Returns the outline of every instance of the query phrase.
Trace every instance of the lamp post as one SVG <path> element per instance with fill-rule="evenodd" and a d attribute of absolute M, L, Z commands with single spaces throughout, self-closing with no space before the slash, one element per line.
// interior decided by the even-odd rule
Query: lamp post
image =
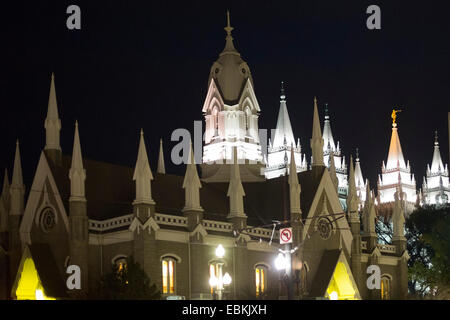
<path fill-rule="evenodd" d="M 228 286 L 231 282 L 232 280 L 231 276 L 230 276 L 227 271 L 224 275 L 223 273 L 223 263 L 224 262 L 220 261 L 216 263 L 217 267 L 217 276 L 213 275 L 212 274 L 209 280 L 209 283 L 211 287 L 216 288 L 215 290 L 217 293 L 218 300 L 222 300 L 223 296 L 224 286 Z M 225 254 L 225 250 L 224 248 L 220 243 L 215 250 L 215 254 L 217 258 L 222 259 Z"/>

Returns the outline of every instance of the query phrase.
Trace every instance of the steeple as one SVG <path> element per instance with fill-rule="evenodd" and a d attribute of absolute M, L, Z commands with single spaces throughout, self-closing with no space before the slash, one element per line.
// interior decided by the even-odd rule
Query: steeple
<path fill-rule="evenodd" d="M 152 197 L 151 188 L 151 180 L 153 180 L 153 176 L 150 167 L 146 150 L 143 131 L 141 128 L 140 135 L 140 141 L 139 146 L 138 155 L 133 176 L 133 180 L 136 184 L 136 191 L 135 200 L 133 204 L 141 203 L 154 204 Z"/>
<path fill-rule="evenodd" d="M 239 54 L 236 50 L 233 43 L 233 38 L 231 34 L 231 33 L 234 28 L 232 26 L 231 28 L 230 19 L 230 14 L 228 9 L 227 12 L 227 26 L 223 29 L 225 30 L 227 34 L 226 39 L 226 44 L 224 49 L 222 53 L 229 53 L 231 52 Z"/>
<path fill-rule="evenodd" d="M 81 147 L 78 128 L 78 123 L 76 120 L 75 124 L 75 128 L 73 148 L 72 159 L 71 167 L 69 173 L 69 177 L 71 182 L 70 197 L 69 201 L 85 201 L 85 189 L 86 171 L 83 166 Z"/>
<path fill-rule="evenodd" d="M 313 122 L 312 137 L 310 141 L 312 152 L 312 156 L 313 160 L 312 162 L 312 166 L 324 166 L 323 155 L 323 148 L 324 142 L 322 137 L 317 106 L 317 100 L 314 96 L 314 107 Z"/>
<path fill-rule="evenodd" d="M 331 178 L 337 192 L 338 189 L 338 181 L 339 183 L 336 173 L 336 169 L 334 155 L 334 153 L 331 149 L 329 158 L 330 164 L 329 170 Z"/>
<path fill-rule="evenodd" d="M 366 199 L 363 212 L 364 216 L 364 224 L 363 226 L 365 233 L 366 236 L 374 237 L 376 236 L 375 229 L 375 224 L 376 214 L 374 201 L 373 194 L 370 189 L 369 180 L 366 180 Z"/>
<path fill-rule="evenodd" d="M 347 204 L 347 208 L 349 217 L 349 220 L 354 221 L 359 221 L 358 208 L 358 199 L 356 190 L 355 179 L 355 174 L 352 155 L 351 157 L 350 155 L 350 165 L 349 180 L 349 184 L 348 195 L 346 200 Z"/>
<path fill-rule="evenodd" d="M 291 214 L 294 213 L 301 214 L 300 199 L 301 187 L 299 183 L 296 167 L 294 151 L 294 148 L 292 144 L 291 151 L 291 155 L 290 159 L 291 159 L 290 165 L 289 176 L 288 181 L 290 189 L 290 210 Z"/>
<path fill-rule="evenodd" d="M 163 149 L 163 143 L 161 138 L 160 140 L 160 147 L 158 161 L 157 169 L 157 173 L 164 174 L 166 173 L 165 168 L 164 156 Z"/>
<path fill-rule="evenodd" d="M 183 182 L 183 189 L 185 189 L 185 206 L 183 210 L 184 211 L 196 210 L 197 211 L 203 210 L 200 204 L 200 189 L 202 186 L 198 174 L 194 157 L 194 153 L 192 143 L 191 141 L 190 146 L 190 153 L 185 175 Z"/>
<path fill-rule="evenodd" d="M 440 171 L 444 171 L 444 167 L 439 148 L 438 135 L 437 131 L 435 131 L 435 135 L 434 150 L 432 162 L 431 167 L 431 173 L 437 173 Z"/>
<path fill-rule="evenodd" d="M 398 167 L 398 166 L 402 169 L 406 169 L 406 164 L 404 159 L 400 142 L 398 134 L 397 123 L 393 123 L 392 126 L 392 132 L 389 150 L 387 162 L 386 166 L 386 170 L 394 169 Z"/>
<path fill-rule="evenodd" d="M 295 145 L 295 141 L 291 124 L 287 108 L 285 91 L 283 82 L 281 82 L 280 105 L 277 122 L 275 133 L 272 146 L 274 148 L 278 148 L 284 146 L 285 144 L 289 146 L 291 145 Z"/>
<path fill-rule="evenodd" d="M 52 72 L 49 97 L 48 106 L 47 116 L 45 120 L 46 140 L 45 150 L 56 150 L 61 151 L 60 142 L 60 138 L 61 120 L 59 119 L 57 103 L 55 87 L 54 79 L 54 75 Z"/>
<path fill-rule="evenodd" d="M 13 172 L 12 181 L 10 189 L 10 200 L 11 206 L 9 215 L 22 215 L 24 210 L 24 201 L 25 187 L 23 181 L 23 176 L 21 163 L 21 159 L 19 146 L 19 142 L 17 139 Z"/>
<path fill-rule="evenodd" d="M 242 217 L 246 217 L 246 214 L 244 212 L 244 207 L 243 198 L 245 195 L 240 176 L 239 166 L 237 162 L 237 149 L 233 147 L 233 159 L 234 163 L 230 171 L 230 181 L 228 189 L 227 195 L 230 199 L 230 212 L 227 218 Z"/>
<path fill-rule="evenodd" d="M 323 134 L 323 138 L 324 142 L 323 149 L 324 152 L 328 150 L 329 151 L 336 151 L 336 146 L 333 137 L 332 133 L 331 128 L 328 111 L 328 105 L 326 102 L 325 107 L 325 116 Z"/>

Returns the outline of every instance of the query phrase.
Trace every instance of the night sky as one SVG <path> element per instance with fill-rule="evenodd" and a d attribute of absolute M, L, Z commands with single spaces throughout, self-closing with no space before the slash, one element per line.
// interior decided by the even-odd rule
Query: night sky
<path fill-rule="evenodd" d="M 0 87 L 0 168 L 8 168 L 11 177 L 16 137 L 20 139 L 25 184 L 29 191 L 41 150 L 45 144 L 44 123 L 47 107 L 51 72 L 55 71 L 55 82 L 60 117 L 62 121 L 61 144 L 64 153 L 72 153 L 74 122 L 78 119 L 83 156 L 92 159 L 133 166 L 136 160 L 140 127 L 144 129 L 151 166 L 156 169 L 159 138 L 163 138 L 165 145 L 166 170 L 170 173 L 184 174 L 184 166 L 169 165 L 171 147 L 170 136 L 175 128 L 186 128 L 193 132 L 193 120 L 204 120 L 201 111 L 206 94 L 209 71 L 225 44 L 226 9 L 230 9 L 235 46 L 250 67 L 261 111 L 259 128 L 275 128 L 279 106 L 280 81 L 285 81 L 288 107 L 295 137 L 299 137 L 309 162 L 311 154 L 309 142 L 312 128 L 313 97 L 317 95 L 322 126 L 324 103 L 328 102 L 334 139 L 339 141 L 346 158 L 359 147 L 363 173 L 375 186 L 382 160 L 386 160 L 391 132 L 391 111 L 395 105 L 404 110 L 398 117 L 399 134 L 404 154 L 421 186 L 427 163 L 431 162 L 435 129 L 439 131 L 442 157 L 448 163 L 448 135 L 447 122 L 450 64 L 449 34 L 450 30 L 449 7 L 445 1 L 291 1 L 178 1 L 56 1 L 2 3 L 0 22 L 1 55 Z M 366 7 L 374 3 L 381 7 L 382 29 L 371 31 L 366 28 Z M 66 7 L 74 3 L 81 7 L 81 30 L 67 30 L 66 25 Z"/>

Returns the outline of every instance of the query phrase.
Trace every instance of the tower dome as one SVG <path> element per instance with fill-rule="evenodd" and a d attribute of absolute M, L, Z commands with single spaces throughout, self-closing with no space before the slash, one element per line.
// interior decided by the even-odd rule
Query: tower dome
<path fill-rule="evenodd" d="M 240 53 L 235 49 L 231 32 L 234 28 L 230 26 L 230 20 L 229 13 L 227 10 L 227 26 L 224 28 L 227 34 L 225 47 L 223 51 L 219 54 L 219 58 L 213 64 L 211 68 L 208 84 L 214 79 L 226 103 L 237 103 L 241 93 L 245 85 L 247 79 L 249 78 L 253 86 L 253 81 L 251 75 L 250 70 L 246 62 L 241 57 Z"/>

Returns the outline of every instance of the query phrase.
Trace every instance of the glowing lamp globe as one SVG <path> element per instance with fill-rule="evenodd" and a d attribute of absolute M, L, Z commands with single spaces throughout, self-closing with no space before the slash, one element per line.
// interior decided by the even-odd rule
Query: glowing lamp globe
<path fill-rule="evenodd" d="M 223 258 L 225 254 L 225 250 L 223 246 L 220 244 L 216 247 L 215 253 L 218 258 Z"/>
<path fill-rule="evenodd" d="M 283 254 L 281 253 L 280 252 L 275 260 L 275 266 L 277 270 L 281 270 L 286 268 L 286 260 Z"/>
<path fill-rule="evenodd" d="M 232 280 L 231 277 L 227 271 L 223 277 L 223 283 L 224 285 L 228 285 L 230 284 Z"/>
<path fill-rule="evenodd" d="M 213 276 L 211 276 L 209 280 L 209 283 L 211 287 L 213 287 L 217 285 L 218 284 L 218 280 L 217 277 Z"/>

